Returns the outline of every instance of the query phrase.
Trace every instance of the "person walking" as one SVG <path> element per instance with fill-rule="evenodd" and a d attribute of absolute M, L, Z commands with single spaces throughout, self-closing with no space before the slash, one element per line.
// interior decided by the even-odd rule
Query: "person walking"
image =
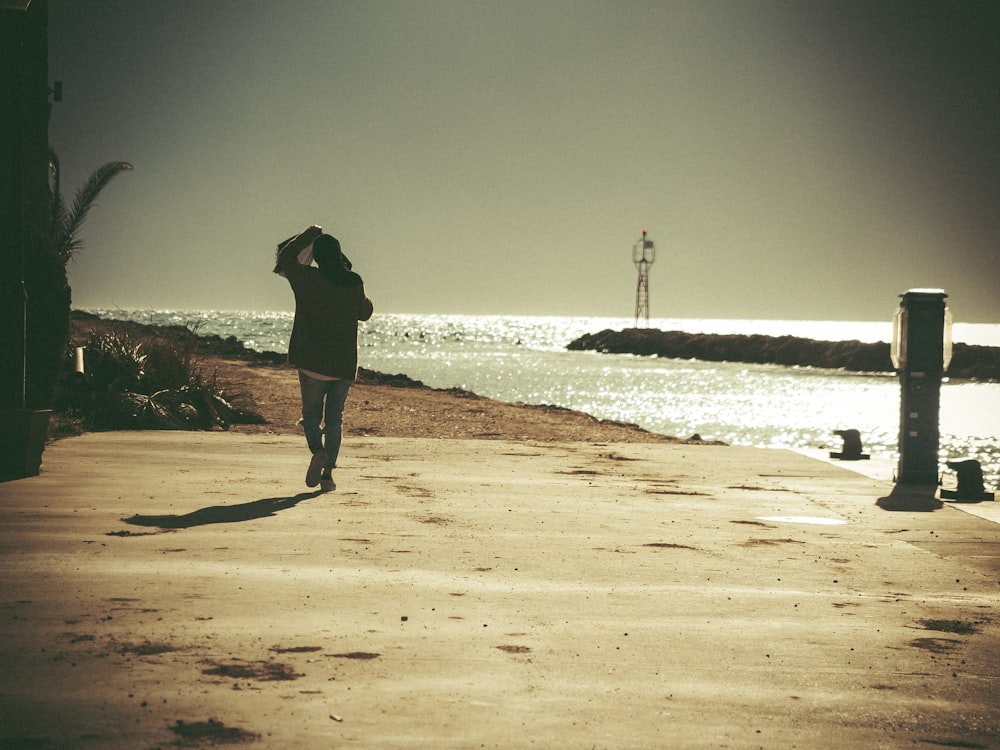
<path fill-rule="evenodd" d="M 328 491 L 336 488 L 331 471 L 336 468 L 342 440 L 343 410 L 351 384 L 356 380 L 358 367 L 357 322 L 370 319 L 373 313 L 373 304 L 366 294 L 362 278 L 352 270 L 352 264 L 342 251 L 338 240 L 314 226 L 278 246 L 276 272 L 288 279 L 295 299 L 295 313 L 287 360 L 298 368 L 302 405 L 302 425 L 311 457 L 306 476 L 306 485 Z"/>

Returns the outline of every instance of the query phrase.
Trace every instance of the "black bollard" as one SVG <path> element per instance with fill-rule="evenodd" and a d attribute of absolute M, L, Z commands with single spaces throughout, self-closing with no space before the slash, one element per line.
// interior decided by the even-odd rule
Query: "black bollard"
<path fill-rule="evenodd" d="M 841 452 L 830 452 L 830 458 L 848 461 L 863 460 L 869 459 L 871 455 L 863 453 L 861 437 L 859 431 L 855 429 L 848 429 L 844 430 L 835 430 L 834 434 L 842 437 L 843 441 L 843 448 Z"/>
<path fill-rule="evenodd" d="M 941 497 L 945 499 L 953 499 L 962 502 L 977 502 L 994 499 L 994 494 L 985 492 L 983 475 L 980 461 L 970 458 L 962 458 L 946 462 L 947 467 L 956 472 L 957 480 L 957 489 L 953 491 L 941 490 Z"/>

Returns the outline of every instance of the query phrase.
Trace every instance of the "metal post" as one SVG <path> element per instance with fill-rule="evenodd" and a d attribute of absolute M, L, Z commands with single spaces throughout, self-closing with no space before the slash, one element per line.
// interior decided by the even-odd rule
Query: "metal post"
<path fill-rule="evenodd" d="M 898 372 L 901 385 L 898 484 L 936 485 L 938 481 L 939 422 L 941 381 L 950 359 L 950 321 L 945 302 L 947 296 L 942 290 L 914 289 L 902 295 L 894 323 L 893 362 Z"/>

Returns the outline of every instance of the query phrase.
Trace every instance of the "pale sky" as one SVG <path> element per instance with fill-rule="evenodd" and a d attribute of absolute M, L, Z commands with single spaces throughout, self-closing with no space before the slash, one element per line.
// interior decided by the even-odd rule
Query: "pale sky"
<path fill-rule="evenodd" d="M 649 275 L 652 317 L 889 320 L 901 293 L 916 287 L 944 288 L 957 321 L 1000 323 L 1000 2 L 717 0 L 608 1 L 314 0 L 49 0 L 50 79 L 63 81 L 63 101 L 53 105 L 49 139 L 62 160 L 64 191 L 71 194 L 96 167 L 116 159 L 135 165 L 107 188 L 83 230 L 84 248 L 69 268 L 75 307 L 289 311 L 294 305 L 286 282 L 271 273 L 275 244 L 315 222 L 340 239 L 380 312 L 612 316 L 633 316 L 637 276 L 630 250 L 646 225 L 658 251 Z"/>

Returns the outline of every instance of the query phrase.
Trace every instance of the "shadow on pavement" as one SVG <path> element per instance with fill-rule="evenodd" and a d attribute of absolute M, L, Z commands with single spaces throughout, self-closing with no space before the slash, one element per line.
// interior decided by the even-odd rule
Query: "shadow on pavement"
<path fill-rule="evenodd" d="M 888 497 L 879 498 L 875 503 L 884 510 L 891 511 L 930 512 L 942 508 L 944 504 L 936 498 L 937 487 L 933 485 L 913 485 L 897 483 Z"/>
<path fill-rule="evenodd" d="M 272 516 L 279 512 L 293 507 L 302 501 L 322 495 L 322 489 L 310 492 L 300 493 L 291 497 L 267 498 L 231 506 L 211 506 L 181 515 L 137 515 L 122 519 L 125 523 L 140 526 L 176 529 L 219 523 L 234 523 Z"/>

